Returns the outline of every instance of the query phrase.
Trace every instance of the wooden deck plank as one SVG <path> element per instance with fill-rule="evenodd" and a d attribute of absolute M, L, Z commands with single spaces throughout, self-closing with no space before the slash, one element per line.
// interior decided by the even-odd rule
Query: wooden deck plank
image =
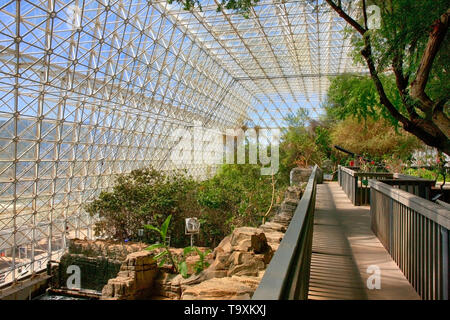
<path fill-rule="evenodd" d="M 335 300 L 343 299 L 347 300 L 398 299 L 420 299 L 415 291 L 370 228 L 370 207 L 357 207 L 353 205 L 336 182 L 328 182 L 317 186 L 316 212 L 315 212 L 309 295 L 309 299 L 314 300 L 330 299 Z M 367 286 L 367 278 L 372 275 L 366 271 L 371 264 L 379 267 L 381 271 L 381 288 L 369 290 Z"/>

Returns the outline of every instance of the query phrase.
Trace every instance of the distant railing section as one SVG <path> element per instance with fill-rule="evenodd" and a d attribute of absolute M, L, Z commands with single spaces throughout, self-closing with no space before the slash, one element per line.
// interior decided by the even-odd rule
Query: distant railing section
<path fill-rule="evenodd" d="M 431 188 L 435 185 L 435 181 L 407 175 L 390 173 L 386 172 L 366 172 L 358 171 L 359 167 L 350 167 L 338 166 L 338 180 L 340 185 L 348 197 L 354 205 L 366 205 L 370 204 L 370 192 L 369 179 L 380 180 L 392 186 L 409 192 L 424 198 L 430 200 L 431 196 Z M 382 171 L 382 168 L 377 168 L 378 171 Z"/>
<path fill-rule="evenodd" d="M 397 188 L 408 192 L 425 199 L 431 200 L 432 196 L 431 189 L 435 186 L 436 182 L 433 180 L 429 180 L 402 174 L 394 174 L 394 179 L 385 179 L 381 182 L 388 184 Z"/>
<path fill-rule="evenodd" d="M 319 171 L 317 166 L 315 166 L 309 179 L 304 193 L 296 208 L 294 215 L 279 247 L 271 261 L 261 281 L 252 298 L 254 300 L 306 300 L 308 296 L 311 259 L 312 246 L 313 224 L 316 195 L 316 187 Z"/>
<path fill-rule="evenodd" d="M 347 196 L 351 201 L 355 205 L 364 205 L 370 203 L 370 189 L 368 184 L 368 180 L 371 179 L 381 180 L 384 179 L 393 179 L 394 177 L 393 173 L 379 172 L 361 172 L 357 171 L 358 167 L 352 167 L 350 168 L 342 166 L 338 166 L 338 180 L 339 184 L 343 189 Z"/>
<path fill-rule="evenodd" d="M 422 299 L 433 300 L 448 300 L 449 294 L 449 248 L 450 210 L 418 196 L 391 186 L 382 181 L 370 180 L 369 184 L 371 192 L 370 208 L 372 229 Z"/>

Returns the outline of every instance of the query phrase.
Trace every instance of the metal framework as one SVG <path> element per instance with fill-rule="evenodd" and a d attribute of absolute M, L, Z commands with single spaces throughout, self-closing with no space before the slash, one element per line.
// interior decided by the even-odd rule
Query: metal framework
<path fill-rule="evenodd" d="M 319 104 L 327 89 L 328 77 L 345 72 L 365 72 L 361 67 L 353 65 L 349 56 L 350 44 L 343 34 L 345 23 L 329 9 L 317 6 L 322 2 L 262 0 L 247 19 L 231 12 L 216 12 L 217 0 L 203 1 L 203 10 L 184 11 L 178 4 L 170 5 L 164 1 L 119 0 L 4 0 L 0 4 L 0 286 L 44 268 L 49 260 L 58 258 L 65 246 L 67 237 L 92 237 L 90 226 L 93 220 L 82 210 L 82 205 L 113 184 L 115 175 L 150 165 L 167 171 L 174 167 L 167 157 L 176 142 L 169 138 L 174 130 L 191 126 L 197 121 L 207 127 L 221 130 L 243 126 L 282 127 L 285 116 L 299 108 L 311 109 L 311 117 L 320 116 Z M 213 167 L 193 164 L 186 167 L 192 175 L 203 177 L 215 171 Z"/>

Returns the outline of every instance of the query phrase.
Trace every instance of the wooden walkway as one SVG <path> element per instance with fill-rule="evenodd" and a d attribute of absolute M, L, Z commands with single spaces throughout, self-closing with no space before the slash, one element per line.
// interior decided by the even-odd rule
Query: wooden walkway
<path fill-rule="evenodd" d="M 341 299 L 351 300 L 381 299 L 395 300 L 400 299 L 420 299 L 420 298 L 370 228 L 370 208 L 366 206 L 354 207 L 336 181 L 317 185 L 317 192 L 313 239 L 309 297 L 310 300 Z M 378 266 L 381 272 L 381 288 L 369 290 L 367 286 L 367 278 L 373 274 L 367 272 L 367 268 L 373 265 Z"/>

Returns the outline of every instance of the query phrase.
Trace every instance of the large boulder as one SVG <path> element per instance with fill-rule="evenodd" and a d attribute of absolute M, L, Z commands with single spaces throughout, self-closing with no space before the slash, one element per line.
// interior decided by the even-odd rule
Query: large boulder
<path fill-rule="evenodd" d="M 260 226 L 260 228 L 264 230 L 265 234 L 269 232 L 280 232 L 284 233 L 287 229 L 283 224 L 278 223 L 271 221 L 272 222 L 267 222 Z M 266 237 L 267 239 L 267 234 Z"/>
<path fill-rule="evenodd" d="M 290 185 L 292 186 L 296 186 L 300 185 L 304 182 L 308 181 L 313 169 L 311 168 L 295 168 L 291 170 L 290 175 Z"/>
<path fill-rule="evenodd" d="M 306 183 L 301 183 L 300 185 L 296 186 L 290 186 L 286 189 L 285 194 L 284 201 L 289 200 L 287 201 L 291 201 L 298 202 L 299 201 L 302 195 L 303 191 L 306 186 Z"/>
<path fill-rule="evenodd" d="M 274 216 L 273 221 L 274 222 L 279 224 L 283 226 L 287 229 L 294 214 L 286 211 L 284 211 Z"/>
<path fill-rule="evenodd" d="M 273 255 L 273 250 L 267 239 L 263 229 L 250 227 L 241 227 L 234 230 L 232 234 L 224 238 L 215 249 L 212 255 L 214 259 L 213 263 L 205 270 L 196 275 L 193 275 L 187 279 L 181 280 L 181 286 L 183 293 L 187 288 L 204 282 L 216 278 L 230 277 L 235 275 L 244 276 L 257 276 L 261 270 L 264 270 L 271 259 Z M 271 235 L 271 241 L 276 242 L 281 241 L 279 232 L 276 236 Z"/>
<path fill-rule="evenodd" d="M 181 296 L 181 283 L 183 279 L 180 274 L 173 274 L 165 272 L 160 272 L 157 278 L 155 279 L 154 284 L 152 291 L 152 295 L 155 296 L 169 298 L 173 300 L 178 300 Z"/>
<path fill-rule="evenodd" d="M 231 235 L 230 242 L 232 252 L 233 251 L 251 251 L 257 249 L 261 246 L 265 246 L 262 242 L 266 241 L 264 237 L 260 237 L 262 233 L 263 235 L 265 231 L 259 228 L 249 227 L 241 227 L 235 229 Z"/>
<path fill-rule="evenodd" d="M 183 291 L 181 299 L 184 300 L 249 300 L 258 286 L 263 273 L 259 273 L 257 277 L 239 277 L 235 276 L 222 278 L 215 278 L 207 280 L 194 286 L 192 286 Z"/>
<path fill-rule="evenodd" d="M 284 234 L 283 232 L 275 231 L 267 231 L 265 233 L 267 240 L 268 243 L 272 249 L 272 251 L 276 251 L 278 248 L 284 236 Z"/>

